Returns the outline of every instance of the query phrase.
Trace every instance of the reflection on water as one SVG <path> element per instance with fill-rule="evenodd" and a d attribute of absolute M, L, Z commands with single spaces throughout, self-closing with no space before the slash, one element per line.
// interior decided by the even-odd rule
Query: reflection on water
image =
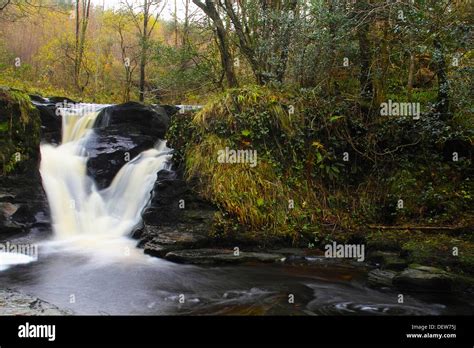
<path fill-rule="evenodd" d="M 327 265 L 302 266 L 278 265 L 256 265 L 213 267 L 202 267 L 175 264 L 145 255 L 134 247 L 134 241 L 124 238 L 104 242 L 93 247 L 85 240 L 70 242 L 48 242 L 41 244 L 38 261 L 27 264 L 21 264 L 0 272 L 0 284 L 31 294 L 63 308 L 69 308 L 77 314 L 188 315 L 216 314 L 223 315 L 324 315 L 345 314 L 387 315 L 424 314 L 428 315 L 451 314 L 470 314 L 473 310 L 472 303 L 452 296 L 438 295 L 430 298 L 405 294 L 403 304 L 398 304 L 398 293 L 389 290 L 381 291 L 365 287 L 366 274 L 363 270 L 347 266 Z M 289 295 L 294 295 L 294 303 L 289 303 Z M 71 298 L 75 298 L 75 303 L 70 303 Z"/>

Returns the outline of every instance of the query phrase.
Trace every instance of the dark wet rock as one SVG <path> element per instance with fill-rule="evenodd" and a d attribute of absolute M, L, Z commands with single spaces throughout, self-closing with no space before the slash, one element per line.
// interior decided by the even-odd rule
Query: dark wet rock
<path fill-rule="evenodd" d="M 62 309 L 52 304 L 32 296 L 16 291 L 9 289 L 0 289 L 0 315 L 23 315 L 27 316 L 44 315 L 70 315 L 74 313 L 70 310 Z"/>
<path fill-rule="evenodd" d="M 214 216 L 215 210 L 184 208 L 185 209 L 176 208 L 171 205 L 167 207 L 162 209 L 155 206 L 148 207 L 143 214 L 143 219 L 148 222 L 154 224 L 160 225 L 165 224 L 169 224 L 178 221 L 178 222 L 192 224 L 192 223 L 203 224 L 207 224 L 210 228 L 210 223 Z"/>
<path fill-rule="evenodd" d="M 299 257 L 303 257 L 307 256 L 307 251 L 303 250 L 305 249 L 295 248 L 280 248 L 278 249 L 271 249 L 271 252 L 274 253 L 281 254 L 288 257 L 295 257 L 295 258 Z"/>
<path fill-rule="evenodd" d="M 142 228 L 133 235 L 140 240 L 138 245 L 143 247 L 145 253 L 162 258 L 169 252 L 178 250 L 204 248 L 216 243 L 209 235 L 216 209 L 210 204 L 199 197 L 190 184 L 182 179 L 182 173 L 162 169 L 157 175 L 157 179 L 152 192 L 152 197 L 149 205 L 142 214 L 144 224 Z"/>
<path fill-rule="evenodd" d="M 143 247 L 146 254 L 159 257 L 164 257 L 169 252 L 182 249 L 191 248 L 197 248 L 209 244 L 210 239 L 207 235 L 207 231 L 196 229 L 191 229 L 185 230 L 186 226 L 179 225 L 175 226 L 154 226 L 144 225 L 144 236 L 147 236 L 140 243 Z"/>
<path fill-rule="evenodd" d="M 76 104 L 79 103 L 69 98 L 65 97 L 55 96 L 53 96 L 46 99 L 51 103 L 56 104 Z"/>
<path fill-rule="evenodd" d="M 169 245 L 183 245 L 181 246 L 190 245 L 197 245 L 208 238 L 204 235 L 197 232 L 192 231 L 184 232 L 177 229 L 173 229 L 169 227 L 164 228 L 160 228 L 159 231 L 147 231 L 151 235 L 156 235 L 153 239 L 154 242 L 158 244 Z M 155 226 L 146 226 L 145 229 L 159 229 Z"/>
<path fill-rule="evenodd" d="M 29 96 L 32 102 L 41 103 L 43 104 L 48 102 L 46 98 L 44 98 L 41 96 L 33 94 L 30 94 Z"/>
<path fill-rule="evenodd" d="M 370 252 L 367 258 L 369 262 L 380 266 L 384 269 L 398 271 L 404 270 L 408 266 L 408 262 L 404 259 L 400 257 L 398 253 L 394 252 L 378 251 Z"/>
<path fill-rule="evenodd" d="M 159 107 L 162 107 L 170 117 L 177 113 L 180 109 L 179 107 L 172 105 L 162 105 Z M 158 105 L 152 105 L 155 107 Z"/>
<path fill-rule="evenodd" d="M 377 269 L 370 271 L 368 274 L 368 284 L 373 287 L 391 287 L 392 285 L 393 278 L 395 277 L 397 273 L 393 271 L 388 270 L 384 270 Z"/>
<path fill-rule="evenodd" d="M 162 258 L 163 258 L 170 252 L 175 251 L 180 249 L 180 247 L 173 245 L 164 245 L 156 243 L 152 241 L 145 243 L 144 247 L 144 253 L 148 255 L 157 257 Z"/>
<path fill-rule="evenodd" d="M 76 104 L 76 102 L 66 97 L 54 97 L 46 98 L 36 95 L 30 95 L 30 98 L 33 104 L 40 113 L 41 125 L 41 140 L 51 144 L 59 144 L 61 140 L 62 119 L 57 110 L 58 106 L 67 106 L 72 104 Z"/>
<path fill-rule="evenodd" d="M 152 199 L 150 205 L 143 213 L 143 219 L 145 223 L 157 225 L 181 223 L 196 224 L 204 224 L 210 228 L 214 216 L 215 210 L 213 206 L 203 199 L 192 189 L 192 185 L 183 180 L 178 174 L 168 171 L 163 170 L 158 173 L 158 179 L 154 187 L 152 194 Z"/>
<path fill-rule="evenodd" d="M 89 158 L 87 164 L 87 172 L 95 181 L 98 187 L 102 189 L 109 186 L 115 176 L 122 167 L 129 161 L 135 158 L 143 151 L 153 148 L 158 138 L 151 136 L 146 136 L 139 133 L 127 133 L 123 131 L 108 129 L 97 129 L 89 139 L 86 148 Z M 125 133 L 125 136 L 120 135 Z"/>
<path fill-rule="evenodd" d="M 333 258 L 324 256 L 321 251 L 312 249 L 295 249 L 289 248 L 287 249 L 281 249 L 271 250 L 271 252 L 277 252 L 285 255 L 284 262 L 288 264 L 301 266 L 320 267 L 330 267 L 358 269 L 366 269 L 368 265 L 364 262 L 359 262 L 354 259 L 348 258 Z"/>
<path fill-rule="evenodd" d="M 42 121 L 41 114 L 31 102 L 31 98 L 26 94 L 17 90 L 0 87 L 0 204 L 0 239 L 9 238 L 25 232 L 32 227 L 49 224 L 49 217 L 47 201 L 42 187 L 40 174 L 38 169 L 40 154 L 39 148 L 42 132 L 41 127 Z M 36 95 L 35 100 L 43 102 L 46 101 Z"/>
<path fill-rule="evenodd" d="M 417 266 L 413 268 L 409 268 L 400 273 L 393 278 L 393 285 L 400 289 L 412 291 L 433 292 L 452 292 L 454 289 L 454 276 L 443 270 L 437 268 L 425 266 Z"/>
<path fill-rule="evenodd" d="M 130 132 L 136 132 L 145 135 L 150 135 L 163 140 L 169 124 L 170 117 L 162 106 L 148 106 L 135 102 L 128 102 L 123 104 L 115 105 L 105 108 L 98 115 L 93 128 L 99 129 L 104 128 L 116 130 L 125 130 L 121 135 L 126 136 Z"/>
<path fill-rule="evenodd" d="M 6 176 L 0 177 L 0 240 L 20 234 L 34 228 L 50 229 L 51 222 L 47 200 L 41 184 L 41 180 L 38 173 L 23 175 Z"/>
<path fill-rule="evenodd" d="M 18 205 L 13 204 L 9 202 L 0 202 L 0 239 L 3 237 L 9 237 L 20 233 L 23 231 L 23 227 L 13 222 L 11 218 L 14 213 L 18 210 Z"/>
<path fill-rule="evenodd" d="M 166 254 L 165 258 L 173 262 L 191 264 L 209 265 L 220 264 L 235 264 L 247 262 L 256 262 L 271 263 L 280 261 L 285 258 L 282 254 L 277 254 L 258 252 L 247 252 L 241 251 L 236 255 L 233 249 L 195 249 L 191 250 L 183 250 L 173 251 Z"/>
<path fill-rule="evenodd" d="M 47 143 L 54 144 L 59 144 L 61 141 L 61 136 L 62 120 L 61 116 L 56 114 L 56 105 L 48 102 L 44 103 L 33 102 L 39 112 L 41 121 L 41 140 Z"/>
<path fill-rule="evenodd" d="M 61 140 L 62 118 L 57 111 L 58 106 L 62 107 L 66 107 L 72 104 L 77 104 L 77 102 L 65 97 L 54 97 L 46 98 L 36 95 L 30 95 L 30 98 L 33 104 L 40 113 L 41 125 L 41 140 L 51 144 L 59 144 Z"/>
<path fill-rule="evenodd" d="M 86 147 L 89 158 L 87 165 L 87 172 L 96 182 L 100 189 L 109 186 L 116 174 L 126 162 L 132 160 L 143 151 L 153 148 L 160 139 L 164 139 L 169 123 L 169 116 L 164 108 L 157 106 L 146 106 L 140 103 L 131 102 L 123 104 L 110 106 L 103 109 L 98 115 L 94 125 L 94 133 Z"/>

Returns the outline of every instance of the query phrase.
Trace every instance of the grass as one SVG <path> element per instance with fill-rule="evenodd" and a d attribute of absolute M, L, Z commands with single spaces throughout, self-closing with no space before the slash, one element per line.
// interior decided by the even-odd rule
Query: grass
<path fill-rule="evenodd" d="M 294 244 L 317 245 L 334 240 L 347 241 L 364 239 L 366 225 L 370 223 L 395 224 L 465 224 L 471 222 L 472 186 L 465 171 L 470 162 L 445 162 L 442 151 L 445 139 L 442 122 L 433 118 L 430 122 L 418 123 L 383 118 L 366 121 L 357 103 L 340 99 L 322 98 L 313 90 L 299 91 L 275 89 L 258 86 L 249 86 L 239 89 L 231 89 L 215 96 L 196 114 L 175 115 L 167 137 L 173 148 L 178 149 L 174 160 L 185 164 L 187 179 L 197 178 L 199 194 L 218 206 L 220 211 L 215 222 L 216 235 L 234 236 L 246 234 L 257 241 L 281 238 Z M 253 168 L 245 164 L 218 163 L 218 151 L 227 148 L 238 150 L 257 150 L 259 164 Z M 344 162 L 341 155 L 346 151 L 350 152 L 350 162 Z M 404 200 L 404 208 L 397 210 L 396 205 L 401 196 Z M 401 149 L 383 155 L 387 149 Z M 462 129 L 456 136 L 463 137 Z M 406 147 L 415 142 L 416 147 Z"/>
<path fill-rule="evenodd" d="M 275 159 L 267 147 L 275 145 L 275 141 L 266 138 L 262 143 L 261 131 L 267 135 L 270 131 L 284 134 L 289 138 L 294 137 L 295 123 L 301 122 L 301 115 L 291 114 L 286 110 L 288 101 L 285 95 L 272 93 L 268 90 L 260 88 L 252 88 L 242 91 L 231 90 L 213 100 L 194 116 L 192 122 L 193 126 L 202 137 L 195 145 L 187 147 L 185 155 L 186 161 L 187 177 L 200 176 L 200 192 L 203 196 L 216 204 L 237 224 L 251 227 L 250 232 L 258 232 L 266 238 L 276 238 L 281 237 L 298 239 L 297 229 L 289 228 L 289 222 L 296 217 L 301 218 L 305 206 L 309 207 L 312 194 L 303 181 L 296 181 L 295 186 L 299 188 L 295 191 L 287 183 L 284 175 L 278 175 L 278 170 L 275 170 Z M 218 151 L 227 148 L 257 150 L 258 165 L 253 168 L 247 164 L 222 164 L 217 161 Z M 257 117 L 259 112 L 266 112 L 265 124 L 257 126 L 248 122 L 248 118 Z M 233 228 L 229 227 L 226 232 L 232 233 Z M 240 119 L 234 117 L 235 113 L 239 113 Z M 250 114 L 245 114 L 245 110 L 251 110 Z"/>

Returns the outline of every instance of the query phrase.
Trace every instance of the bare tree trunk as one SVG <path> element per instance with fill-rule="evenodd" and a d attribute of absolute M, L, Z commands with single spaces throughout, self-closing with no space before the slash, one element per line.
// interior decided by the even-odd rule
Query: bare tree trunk
<path fill-rule="evenodd" d="M 333 59 L 330 62 L 330 66 L 328 80 L 328 91 L 330 95 L 338 94 L 338 86 L 334 76 L 336 72 L 334 67 L 335 65 L 335 60 L 337 56 L 336 41 L 335 43 L 336 38 L 337 28 L 335 20 L 332 19 L 332 16 L 335 12 L 335 4 L 333 0 L 327 0 L 327 4 L 329 13 L 331 14 L 331 18 L 329 24 L 329 51 Z"/>
<path fill-rule="evenodd" d="M 124 66 L 125 84 L 123 93 L 123 97 L 122 102 L 126 102 L 130 101 L 130 97 L 132 81 L 133 72 L 135 65 L 132 69 L 130 57 L 127 57 L 127 51 L 125 43 L 125 39 L 123 33 L 121 23 L 119 23 L 117 27 L 118 32 L 120 37 L 120 43 L 122 62 Z"/>
<path fill-rule="evenodd" d="M 78 54 L 79 47 L 80 23 L 80 0 L 76 0 L 75 15 L 75 21 L 76 19 L 75 26 L 75 46 L 74 65 L 75 63 L 74 70 L 74 74 L 75 82 L 77 81 L 78 71 L 79 73 Z"/>
<path fill-rule="evenodd" d="M 415 56 L 413 52 L 410 52 L 410 56 L 409 69 L 407 86 L 408 98 L 408 99 L 411 103 L 412 99 L 413 84 L 415 65 Z"/>
<path fill-rule="evenodd" d="M 250 37 L 246 31 L 245 26 L 239 19 L 237 12 L 234 9 L 232 0 L 223 0 L 224 5 L 224 9 L 229 17 L 232 23 L 239 42 L 239 46 L 241 51 L 245 56 L 250 64 L 255 77 L 258 84 L 263 85 L 267 82 L 266 78 L 261 65 L 261 62 L 257 59 L 254 48 L 252 46 Z M 246 10 L 241 2 L 242 12 Z M 264 1 L 262 6 L 266 6 Z M 241 16 L 244 18 L 244 15 Z"/>
<path fill-rule="evenodd" d="M 91 0 L 77 0 L 75 12 L 76 12 L 75 40 L 74 75 L 74 80 L 76 87 L 79 91 L 82 94 L 88 82 L 88 78 L 86 82 L 82 83 L 81 78 L 82 65 L 83 61 L 86 40 L 86 36 L 87 28 L 89 23 Z"/>
<path fill-rule="evenodd" d="M 145 98 L 145 81 L 147 56 L 148 46 L 148 32 L 149 10 L 149 5 L 148 0 L 144 0 L 144 7 L 143 30 L 141 40 L 141 45 L 140 68 L 139 92 L 139 102 L 143 102 Z"/>
<path fill-rule="evenodd" d="M 371 63 L 370 44 L 368 36 L 369 28 L 369 23 L 365 23 L 360 25 L 357 33 L 358 37 L 359 47 L 360 71 L 359 77 L 360 87 L 360 94 L 363 99 L 367 101 L 371 101 L 373 96 L 373 83 L 371 73 Z"/>
<path fill-rule="evenodd" d="M 437 36 L 434 40 L 435 55 L 434 53 L 436 65 L 436 73 L 438 81 L 438 91 L 437 104 L 436 108 L 442 119 L 447 120 L 449 119 L 449 83 L 447 75 L 447 68 L 442 44 L 441 39 Z"/>
<path fill-rule="evenodd" d="M 218 40 L 218 45 L 220 53 L 222 66 L 225 73 L 229 88 L 230 87 L 237 87 L 238 85 L 237 79 L 234 70 L 234 64 L 230 50 L 228 41 L 227 32 L 225 28 L 222 20 L 216 8 L 216 6 L 213 0 L 206 0 L 205 3 L 199 0 L 193 0 L 193 3 L 201 9 L 212 21 L 214 25 L 216 32 Z"/>
<path fill-rule="evenodd" d="M 189 30 L 189 4 L 190 0 L 185 0 L 185 14 L 183 30 L 182 43 L 183 47 L 184 47 L 188 44 Z"/>
<path fill-rule="evenodd" d="M 378 23 L 381 28 L 381 32 L 379 36 L 377 36 L 377 44 L 380 48 L 378 52 L 377 57 L 373 57 L 373 63 L 376 67 L 376 73 L 372 74 L 373 78 L 374 97 L 373 97 L 375 105 L 379 105 L 386 100 L 387 79 L 387 75 L 389 67 L 389 63 L 388 30 L 388 18 L 383 18 L 378 20 Z"/>
<path fill-rule="evenodd" d="M 175 47 L 178 47 L 178 27 L 177 10 L 177 0 L 174 0 L 174 16 L 173 14 L 174 23 Z"/>
<path fill-rule="evenodd" d="M 289 22 L 286 26 L 281 38 L 281 47 L 279 47 L 280 55 L 279 60 L 276 67 L 276 78 L 277 82 L 283 82 L 287 68 L 291 39 L 292 30 L 295 22 L 295 20 Z M 284 12 L 292 13 L 295 18 L 296 16 L 296 11 L 297 1 L 290 1 L 287 6 L 284 7 Z"/>

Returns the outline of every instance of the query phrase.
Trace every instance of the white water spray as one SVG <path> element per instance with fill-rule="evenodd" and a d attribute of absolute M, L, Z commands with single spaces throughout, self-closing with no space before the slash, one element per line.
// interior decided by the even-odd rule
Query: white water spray
<path fill-rule="evenodd" d="M 113 180 L 109 187 L 99 191 L 92 179 L 88 177 L 86 171 L 87 155 L 85 146 L 93 131 L 92 127 L 99 111 L 83 114 L 79 110 L 72 111 L 65 109 L 61 110 L 63 122 L 62 135 L 62 145 L 56 146 L 45 144 L 41 145 L 41 159 L 40 171 L 50 207 L 55 235 L 57 241 L 76 240 L 87 242 L 88 247 L 101 242 L 111 241 L 118 237 L 127 236 L 140 221 L 142 211 L 148 203 L 155 180 L 158 171 L 166 167 L 170 156 L 170 151 L 164 142 L 159 143 L 155 148 L 145 151 L 122 167 Z"/>

